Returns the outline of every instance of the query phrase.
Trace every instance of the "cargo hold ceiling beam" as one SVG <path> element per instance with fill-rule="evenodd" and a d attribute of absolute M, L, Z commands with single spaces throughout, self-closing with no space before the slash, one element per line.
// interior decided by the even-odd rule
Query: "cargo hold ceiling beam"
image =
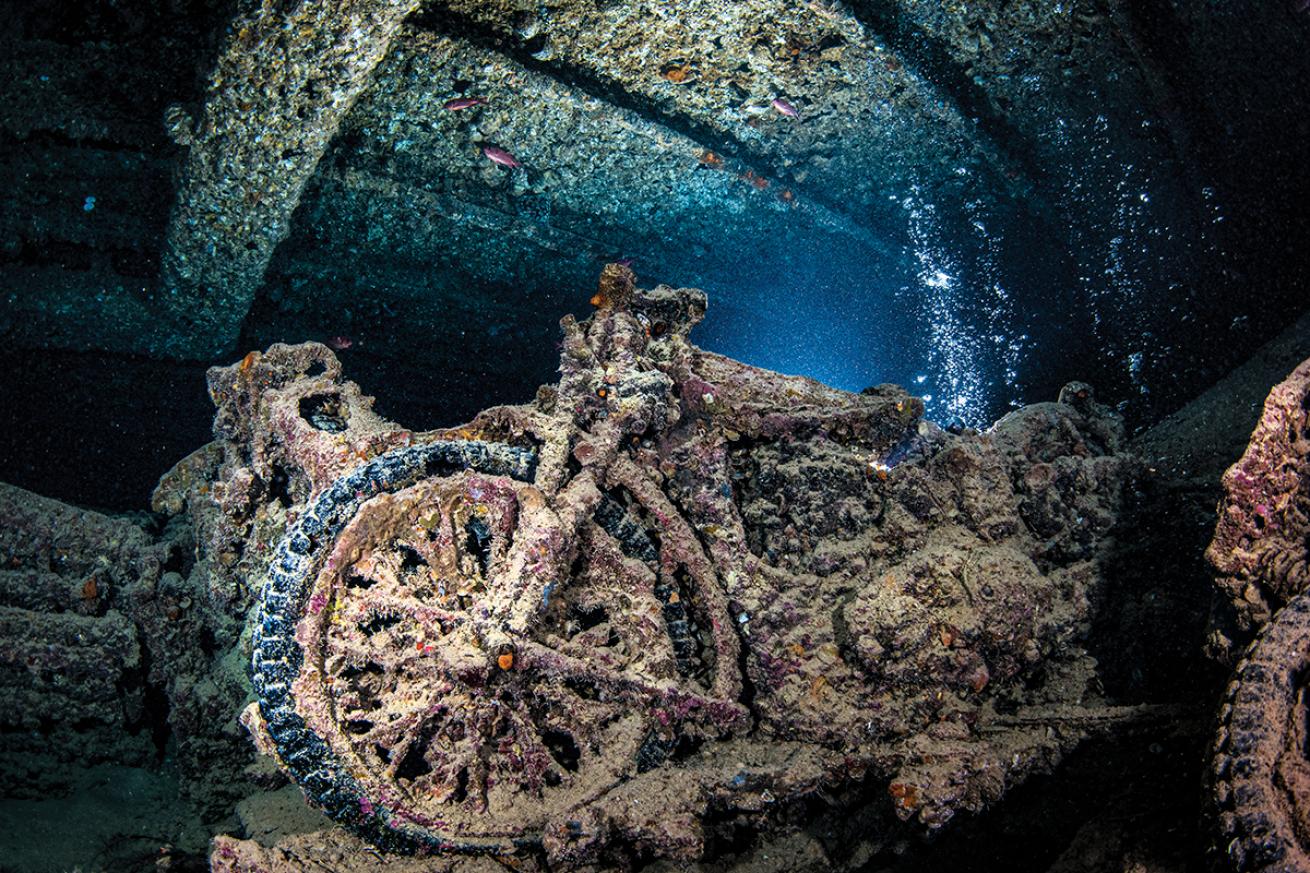
<path fill-rule="evenodd" d="M 296 3 L 267 1 L 233 21 L 223 52 L 210 79 L 204 107 L 194 129 L 184 122 L 174 125 L 174 136 L 188 148 L 166 234 L 157 299 L 161 316 L 155 351 L 171 357 L 204 358 L 230 351 L 276 246 L 287 236 L 293 210 L 344 116 L 364 90 L 404 19 L 414 10 L 420 0 L 308 0 Z"/>

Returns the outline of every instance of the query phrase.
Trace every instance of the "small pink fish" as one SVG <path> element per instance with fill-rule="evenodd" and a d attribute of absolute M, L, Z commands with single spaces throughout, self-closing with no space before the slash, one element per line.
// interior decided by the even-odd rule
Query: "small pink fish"
<path fill-rule="evenodd" d="M 463 97 L 449 100 L 445 102 L 444 109 L 450 111 L 457 111 L 489 103 L 485 98 L 477 97 Z"/>
<path fill-rule="evenodd" d="M 788 117 L 798 117 L 799 113 L 795 105 L 780 97 L 772 99 L 771 104 L 774 109 L 781 114 Z"/>
<path fill-rule="evenodd" d="M 520 167 L 522 165 L 507 151 L 495 146 L 488 145 L 482 148 L 484 156 L 494 163 L 511 169 Z"/>
<path fill-rule="evenodd" d="M 331 348 L 338 351 L 348 349 L 353 346 L 353 340 L 347 336 L 341 335 L 329 337 L 326 343 Z"/>

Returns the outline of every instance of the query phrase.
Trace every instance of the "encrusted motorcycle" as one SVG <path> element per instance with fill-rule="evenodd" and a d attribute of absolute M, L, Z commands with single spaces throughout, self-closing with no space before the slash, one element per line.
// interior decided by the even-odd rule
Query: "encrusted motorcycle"
<path fill-rule="evenodd" d="M 1095 566 L 1134 464 L 1119 452 L 1121 424 L 1081 385 L 1005 419 L 988 432 L 947 433 L 924 421 L 922 401 L 891 385 L 853 394 L 749 366 L 696 348 L 687 335 L 706 310 L 705 295 L 689 289 L 638 290 L 627 266 L 606 266 L 588 320 L 565 318 L 559 381 L 527 405 L 491 408 L 463 427 L 417 434 L 378 418 L 324 345 L 278 346 L 210 374 L 222 446 L 179 466 L 171 481 L 207 490 L 196 528 L 212 559 L 216 597 L 256 596 L 251 672 L 257 702 L 244 717 L 259 743 L 330 817 L 387 853 L 541 853 L 555 866 L 592 862 L 614 852 L 689 860 L 703 853 L 708 832 L 735 823 L 766 829 L 787 809 L 849 786 L 875 786 L 894 814 L 937 828 L 961 810 L 979 810 L 1031 773 L 1045 770 L 1117 710 L 1098 697 L 1094 662 L 1079 645 L 1099 577 Z"/>

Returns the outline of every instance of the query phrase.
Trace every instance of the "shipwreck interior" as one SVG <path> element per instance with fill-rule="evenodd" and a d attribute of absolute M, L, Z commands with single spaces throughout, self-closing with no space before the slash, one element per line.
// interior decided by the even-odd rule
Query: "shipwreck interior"
<path fill-rule="evenodd" d="M 0 689 L 0 873 L 70 870 L 864 870 L 1151 871 L 1309 869 L 1310 764 L 1290 750 L 1301 711 L 1309 622 L 1310 488 L 1310 284 L 1310 3 L 1137 0 L 0 0 Z M 438 689 L 472 714 L 424 725 L 402 743 L 373 715 Z M 408 660 L 432 648 L 446 666 L 428 676 Z M 1280 775 L 1233 788 L 1263 761 Z M 665 817 L 615 811 L 644 799 Z"/>

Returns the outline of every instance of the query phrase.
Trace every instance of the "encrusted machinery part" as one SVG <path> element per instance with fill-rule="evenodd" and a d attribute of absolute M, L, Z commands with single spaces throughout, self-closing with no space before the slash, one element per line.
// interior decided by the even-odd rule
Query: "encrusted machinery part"
<path fill-rule="evenodd" d="M 0 794 L 48 797 L 80 779 L 79 769 L 98 762 L 147 767 L 158 762 L 166 736 L 170 761 L 181 772 L 181 796 L 203 814 L 222 815 L 239 793 L 249 789 L 240 770 L 249 753 L 232 739 L 239 735 L 233 711 L 248 692 L 239 667 L 219 654 L 227 641 L 236 642 L 242 627 L 209 609 L 202 578 L 187 555 L 195 547 L 184 524 L 153 534 L 133 519 L 86 510 L 0 483 L 0 696 L 7 704 L 0 714 Z"/>
<path fill-rule="evenodd" d="M 1310 587 L 1310 489 L 1305 483 L 1310 480 L 1310 360 L 1306 360 L 1270 392 L 1243 457 L 1223 475 L 1224 496 L 1219 509 L 1219 520 L 1206 556 L 1217 573 L 1216 582 L 1221 594 L 1232 606 L 1240 633 L 1249 633 L 1263 625 L 1282 605 Z"/>
<path fill-rule="evenodd" d="M 1218 868 L 1249 873 L 1300 873 L 1310 868 L 1310 657 L 1310 594 L 1302 594 L 1278 612 L 1248 649 L 1229 686 L 1220 714 L 1209 778 L 1210 798 L 1217 818 L 1218 840 L 1215 850 Z"/>
<path fill-rule="evenodd" d="M 6 702 L 0 714 L 0 793 L 10 796 L 41 796 L 63 786 L 69 776 L 68 765 L 83 766 L 105 762 L 140 765 L 152 760 L 156 752 L 150 733 L 145 695 L 148 680 L 149 648 L 157 639 L 143 639 L 133 621 L 146 618 L 141 595 L 158 590 L 164 554 L 145 532 L 129 521 L 70 506 L 0 482 L 0 678 L 0 698 Z"/>
<path fill-rule="evenodd" d="M 1223 867 L 1245 871 L 1300 871 L 1310 867 L 1310 684 L 1310 491 L 1304 484 L 1310 475 L 1310 363 L 1307 359 L 1270 392 L 1244 455 L 1223 475 L 1224 493 L 1215 534 L 1205 556 L 1217 572 L 1216 584 L 1236 628 L 1226 625 L 1222 611 L 1216 618 L 1209 645 L 1221 657 L 1232 651 L 1236 641 L 1258 630 L 1235 670 L 1220 714 L 1209 775 L 1217 841 L 1215 852 Z"/>
<path fill-rule="evenodd" d="M 217 408 L 213 428 L 216 440 L 183 459 L 161 478 L 151 501 L 155 511 L 171 516 L 186 511 L 195 534 L 211 599 L 218 608 L 233 615 L 243 615 L 256 593 L 248 587 L 263 574 L 273 547 L 286 527 L 288 510 L 297 507 L 368 458 L 411 441 L 411 434 L 372 412 L 373 399 L 362 394 L 357 385 L 342 378 L 340 363 L 328 347 L 315 342 L 292 346 L 277 343 L 264 352 L 251 352 L 233 365 L 210 368 L 207 374 L 209 393 Z"/>
<path fill-rule="evenodd" d="M 41 794 L 61 777 L 54 765 L 98 763 L 108 761 L 143 766 L 155 755 L 148 731 L 143 732 L 144 710 L 141 652 L 132 622 L 116 610 L 100 616 L 40 613 L 0 605 L 0 691 L 7 704 L 0 725 L 7 737 L 0 765 L 0 785 L 7 795 Z"/>

